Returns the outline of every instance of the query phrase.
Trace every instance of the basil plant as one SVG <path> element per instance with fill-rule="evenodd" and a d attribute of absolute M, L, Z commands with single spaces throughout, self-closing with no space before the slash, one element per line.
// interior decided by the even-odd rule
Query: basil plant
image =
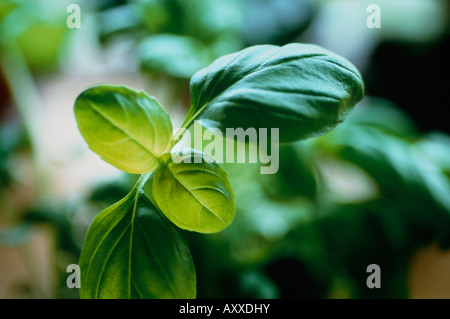
<path fill-rule="evenodd" d="M 108 163 L 125 172 L 142 175 L 126 197 L 99 213 L 91 224 L 85 238 L 79 262 L 81 269 L 81 298 L 196 298 L 196 274 L 189 248 L 177 228 L 205 234 L 219 232 L 231 224 L 235 213 L 234 194 L 226 173 L 217 162 L 211 160 L 200 150 L 184 150 L 180 155 L 183 160 L 174 162 L 171 152 L 177 144 L 170 117 L 156 99 L 143 92 L 120 86 L 102 85 L 87 89 L 77 97 L 74 107 L 75 117 L 81 134 L 90 148 Z M 191 107 L 181 129 L 187 129 L 197 120 L 202 120 L 203 127 L 223 130 L 227 128 L 279 128 L 279 143 L 296 141 L 324 134 L 343 121 L 364 94 L 363 80 L 357 69 L 346 59 L 316 45 L 294 43 L 283 46 L 258 45 L 219 58 L 210 65 L 194 74 L 190 81 Z"/>

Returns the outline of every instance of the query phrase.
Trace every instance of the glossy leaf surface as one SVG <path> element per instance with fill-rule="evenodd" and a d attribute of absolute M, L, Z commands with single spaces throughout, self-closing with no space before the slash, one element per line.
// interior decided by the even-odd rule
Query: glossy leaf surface
<path fill-rule="evenodd" d="M 357 69 L 346 59 L 318 46 L 307 44 L 292 43 L 282 47 L 271 45 L 261 45 L 250 47 L 241 51 L 221 57 L 207 67 L 194 74 L 191 80 L 191 106 L 185 126 L 191 124 L 193 120 L 202 119 L 205 127 L 216 127 L 223 130 L 228 127 L 257 128 L 280 128 L 280 142 L 294 141 L 324 134 L 343 121 L 355 105 L 364 95 L 363 79 Z"/>
<path fill-rule="evenodd" d="M 90 148 L 105 161 L 126 172 L 136 174 L 143 174 L 154 170 L 158 164 L 158 157 L 170 150 L 172 129 L 170 117 L 154 98 L 149 96 L 143 92 L 137 92 L 126 87 L 104 86 L 98 86 L 86 90 L 79 95 L 75 103 L 75 115 L 80 132 Z"/>
<path fill-rule="evenodd" d="M 182 229 L 204 233 L 214 233 L 222 230 L 230 224 L 233 219 L 235 210 L 234 195 L 226 173 L 216 162 L 206 162 L 206 156 L 198 151 L 184 152 L 179 158 L 176 163 L 170 158 L 166 165 L 161 165 L 155 172 L 153 184 L 153 194 L 155 201 L 167 218 Z M 195 160 L 201 160 L 201 163 L 196 163 Z"/>
<path fill-rule="evenodd" d="M 81 287 L 80 294 L 82 298 L 196 298 L 196 283 L 195 270 L 187 244 L 179 233 L 161 215 L 145 196 L 142 190 L 135 189 L 122 200 L 106 209 L 95 218 L 88 231 L 80 258 L 81 276 Z"/>

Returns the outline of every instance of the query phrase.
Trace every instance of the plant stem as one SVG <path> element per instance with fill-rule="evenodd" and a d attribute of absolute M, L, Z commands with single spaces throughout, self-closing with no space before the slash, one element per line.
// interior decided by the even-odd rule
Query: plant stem
<path fill-rule="evenodd" d="M 174 136 L 178 136 L 180 133 L 180 131 L 188 129 L 192 123 L 192 122 L 197 116 L 200 112 L 195 113 L 197 114 L 192 114 L 193 112 L 193 107 L 191 107 L 183 123 Z M 179 142 L 182 138 L 182 136 L 181 135 L 178 139 Z M 171 142 L 174 143 L 175 141 Z M 175 144 L 171 145 L 174 146 L 174 145 Z"/>
<path fill-rule="evenodd" d="M 133 188 L 134 190 L 135 188 L 138 193 L 141 189 L 144 192 L 146 196 L 155 207 L 158 207 L 153 197 L 152 191 L 153 183 L 154 171 L 152 171 L 152 172 L 144 174 L 142 174 L 138 180 Z"/>

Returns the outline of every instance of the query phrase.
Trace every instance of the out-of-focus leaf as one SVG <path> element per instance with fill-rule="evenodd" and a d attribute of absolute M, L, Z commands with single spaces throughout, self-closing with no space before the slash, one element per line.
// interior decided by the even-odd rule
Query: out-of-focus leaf
<path fill-rule="evenodd" d="M 0 192 L 2 187 L 8 186 L 13 179 L 12 168 L 10 164 L 9 158 L 14 152 L 16 150 L 22 147 L 28 147 L 29 145 L 26 135 L 23 130 L 23 127 L 13 122 L 8 123 L 3 123 L 0 127 Z"/>
<path fill-rule="evenodd" d="M 278 290 L 275 284 L 264 272 L 260 271 L 249 271 L 243 273 L 240 278 L 241 282 L 241 288 L 243 295 L 248 298 L 267 299 L 275 299 L 280 297 Z"/>
<path fill-rule="evenodd" d="M 0 193 L 2 189 L 2 188 L 8 186 L 12 178 L 7 167 L 6 166 L 6 161 L 8 154 L 8 153 L 0 144 Z"/>
<path fill-rule="evenodd" d="M 0 23 L 7 14 L 8 14 L 14 9 L 19 6 L 19 3 L 15 1 L 2 1 L 0 4 Z"/>
<path fill-rule="evenodd" d="M 402 200 L 403 204 L 415 205 L 418 203 L 424 207 L 435 207 L 450 212 L 450 183 L 438 168 L 424 156 L 418 152 L 407 142 L 398 137 L 387 134 L 372 127 L 367 127 L 356 125 L 348 125 L 337 132 L 329 138 L 339 137 L 336 143 L 342 147 L 340 155 L 344 158 L 358 165 L 368 172 L 378 183 L 385 196 Z"/>
<path fill-rule="evenodd" d="M 308 279 L 313 281 L 311 290 L 323 286 L 323 290 L 315 292 L 320 295 L 329 297 L 338 294 L 350 298 L 407 298 L 407 267 L 412 254 L 423 238 L 417 240 L 414 227 L 406 222 L 405 211 L 396 211 L 394 206 L 388 205 L 382 201 L 376 201 L 357 205 L 338 205 L 319 218 L 308 223 L 301 223 L 283 239 L 272 247 L 273 254 L 272 261 L 285 256 L 297 259 Z M 386 275 L 383 279 L 383 284 L 387 289 L 367 289 L 366 282 L 367 276 L 366 269 L 368 265 L 374 263 L 380 265 Z M 300 270 L 291 266 L 284 269 L 286 277 L 297 274 Z M 341 292 L 336 291 L 337 284 Z"/>
<path fill-rule="evenodd" d="M 31 1 L 1 1 L 0 7 L 9 12 L 0 19 L 0 42 L 17 41 L 24 56 L 31 69 L 35 71 L 41 71 L 56 67 L 58 62 L 59 52 L 68 29 L 66 23 L 67 13 L 65 9 L 70 2 L 58 1 L 60 2 L 29 0 Z M 11 3 L 14 9 L 11 11 Z"/>
<path fill-rule="evenodd" d="M 279 147 L 279 170 L 274 174 L 268 174 L 262 176 L 265 191 L 272 196 L 276 198 L 283 199 L 289 198 L 297 196 L 302 196 L 311 200 L 315 200 L 317 184 L 314 172 L 314 168 L 310 159 L 303 148 L 299 145 L 284 144 Z"/>
<path fill-rule="evenodd" d="M 55 231 L 58 247 L 63 250 L 70 251 L 76 254 L 79 254 L 80 250 L 76 242 L 75 243 L 74 229 L 72 228 L 70 211 L 66 208 L 58 207 L 47 207 L 41 204 L 41 207 L 37 207 L 29 210 L 24 214 L 24 219 L 27 223 L 34 224 L 40 224 L 44 223 L 51 226 Z"/>
<path fill-rule="evenodd" d="M 240 10 L 241 2 L 234 0 L 192 0 L 188 1 L 171 0 L 172 9 L 179 16 L 174 16 L 173 22 L 178 28 L 178 33 L 194 36 L 206 43 L 211 43 L 220 35 L 226 33 L 234 33 L 237 37 L 240 30 L 243 17 Z"/>
<path fill-rule="evenodd" d="M 144 69 L 159 73 L 167 74 L 174 77 L 185 78 L 190 78 L 196 72 L 209 64 L 210 60 L 208 51 L 203 43 L 195 38 L 186 36 L 166 34 L 161 34 L 148 37 L 140 42 L 138 50 L 141 64 Z"/>
<path fill-rule="evenodd" d="M 132 4 L 134 13 L 139 17 L 142 24 L 148 31 L 154 34 L 164 32 L 171 32 L 172 30 L 166 29 L 170 23 L 171 19 L 178 19 L 176 12 L 171 12 L 170 8 L 170 4 L 175 2 L 170 0 L 169 1 L 155 0 L 135 0 L 130 3 Z"/>
<path fill-rule="evenodd" d="M 352 288 L 353 298 L 375 298 L 379 297 L 392 298 L 407 298 L 407 267 L 414 245 L 409 246 L 405 232 L 406 230 L 400 213 L 385 209 L 375 208 L 365 205 L 356 206 L 344 206 L 314 223 L 321 235 L 325 250 L 328 254 L 328 263 L 334 266 L 335 276 L 348 276 L 353 280 Z M 386 290 L 374 289 L 367 289 L 366 282 L 367 277 L 366 268 L 373 263 L 378 264 L 383 270 L 383 284 Z M 386 216 L 389 212 L 391 216 Z"/>
<path fill-rule="evenodd" d="M 369 125 L 392 132 L 400 136 L 406 137 L 407 136 L 413 136 L 418 133 L 415 125 L 412 120 L 393 103 L 383 99 L 370 97 L 370 98 L 363 100 L 347 119 L 348 122 L 359 123 L 365 126 Z"/>
<path fill-rule="evenodd" d="M 240 1 L 232 0 L 192 0 L 188 1 L 172 0 L 136 0 L 132 2 L 133 8 L 141 18 L 142 23 L 146 26 L 147 30 L 154 34 L 159 33 L 169 33 L 194 37 L 207 44 L 214 42 L 219 36 L 227 34 L 239 37 L 243 19 Z"/>
<path fill-rule="evenodd" d="M 66 26 L 62 24 L 58 26 L 43 22 L 38 22 L 18 37 L 18 42 L 27 61 L 31 68 L 38 71 L 45 70 L 56 66 L 58 62 L 59 50 L 64 36 L 67 30 Z"/>
<path fill-rule="evenodd" d="M 384 26 L 381 29 L 385 38 L 390 39 L 408 41 L 408 42 L 423 41 L 437 38 L 443 32 L 445 32 L 446 24 L 445 10 L 446 5 L 445 1 L 439 0 L 430 1 L 424 0 L 416 0 L 413 5 L 407 0 L 399 0 L 394 2 L 387 0 L 382 0 L 378 2 L 380 7 L 384 8 L 383 12 L 383 22 Z M 364 0 L 367 4 L 371 3 L 370 0 Z"/>
<path fill-rule="evenodd" d="M 435 164 L 446 173 L 447 177 L 450 178 L 450 137 L 445 134 L 436 132 L 422 138 L 414 144 L 417 150 Z"/>
<path fill-rule="evenodd" d="M 101 37 L 105 40 L 112 35 L 120 32 L 124 32 L 132 30 L 137 29 L 139 25 L 139 19 L 135 10 L 133 10 L 133 7 L 129 5 L 123 5 L 121 6 L 116 6 L 104 11 L 98 13 L 97 17 L 99 21 Z"/>
<path fill-rule="evenodd" d="M 123 198 L 128 194 L 130 187 L 128 183 L 117 181 L 108 183 L 102 184 L 96 187 L 92 192 L 90 196 L 89 200 L 93 202 L 100 202 L 107 203 L 111 205 L 116 202 Z"/>
<path fill-rule="evenodd" d="M 254 167 L 248 164 L 240 166 L 233 163 L 233 165 L 223 165 L 227 171 L 236 196 L 236 215 L 232 225 L 221 234 L 227 242 L 231 243 L 233 248 L 232 253 L 242 261 L 254 261 L 257 259 L 264 258 L 265 243 L 281 239 L 289 232 L 301 223 L 310 221 L 313 216 L 314 211 L 314 207 L 311 200 L 300 197 L 296 197 L 277 199 L 267 195 L 265 188 L 264 175 L 261 175 L 257 167 Z M 261 243 L 261 246 L 252 244 L 255 240 Z"/>
<path fill-rule="evenodd" d="M 268 43 L 282 45 L 293 41 L 308 25 L 311 21 L 315 12 L 315 8 L 312 2 L 303 0 L 247 0 L 245 3 L 245 19 L 243 31 L 245 40 L 248 45 L 264 44 Z"/>

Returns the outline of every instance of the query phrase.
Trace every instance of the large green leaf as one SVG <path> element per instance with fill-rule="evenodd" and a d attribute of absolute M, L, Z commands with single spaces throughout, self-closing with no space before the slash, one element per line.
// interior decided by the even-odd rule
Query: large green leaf
<path fill-rule="evenodd" d="M 172 158 L 168 160 L 166 164 L 160 166 L 155 172 L 153 184 L 153 196 L 157 204 L 164 214 L 175 224 L 183 229 L 205 233 L 212 233 L 220 231 L 227 227 L 233 219 L 235 210 L 234 195 L 226 173 L 216 162 L 212 162 L 201 152 L 194 150 L 189 150 L 181 154 L 175 164 Z"/>
<path fill-rule="evenodd" d="M 294 43 L 282 47 L 271 45 L 263 45 L 250 47 L 239 52 L 227 55 L 218 59 L 209 66 L 196 73 L 191 80 L 191 99 L 192 105 L 184 125 L 188 126 L 196 119 L 202 119 L 205 127 L 216 127 L 222 130 L 228 127 L 257 128 L 280 128 L 280 142 L 294 141 L 323 134 L 330 130 L 345 119 L 353 107 L 364 96 L 364 86 L 360 73 L 349 61 L 316 45 Z"/>
<path fill-rule="evenodd" d="M 136 188 L 122 200 L 103 211 L 95 218 L 88 231 L 80 258 L 81 276 L 81 287 L 80 294 L 82 298 L 196 298 L 196 280 L 194 267 L 188 247 L 181 235 L 165 220 L 145 196 L 141 189 Z"/>
<path fill-rule="evenodd" d="M 80 132 L 91 149 L 99 155 L 102 159 L 120 169 L 129 173 L 140 174 L 149 172 L 155 169 L 158 164 L 160 156 L 168 151 L 171 145 L 172 125 L 169 116 L 156 100 L 143 92 L 137 92 L 128 88 L 104 85 L 91 88 L 81 93 L 78 97 L 75 104 L 75 115 Z"/>

